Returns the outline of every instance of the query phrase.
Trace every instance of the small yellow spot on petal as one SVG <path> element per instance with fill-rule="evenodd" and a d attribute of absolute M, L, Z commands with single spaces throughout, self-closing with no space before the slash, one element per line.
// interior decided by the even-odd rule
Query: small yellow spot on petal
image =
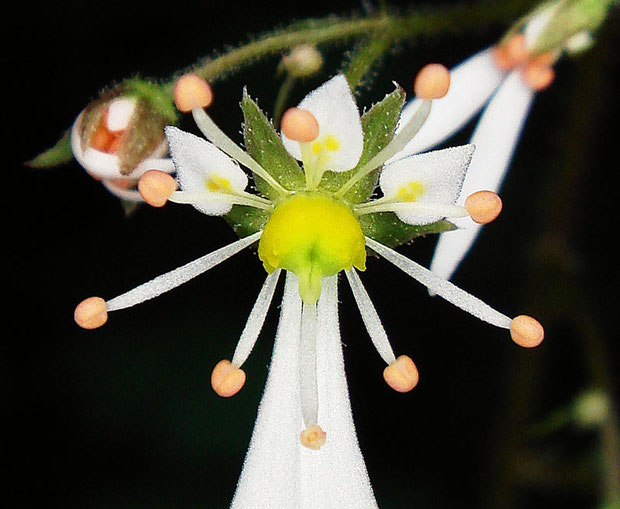
<path fill-rule="evenodd" d="M 312 144 L 312 152 L 317 155 L 321 153 L 323 149 L 323 145 L 322 143 L 318 141 L 314 141 Z"/>
<path fill-rule="evenodd" d="M 229 179 L 216 175 L 211 175 L 206 179 L 205 185 L 208 191 L 213 192 L 230 192 L 232 189 L 231 183 Z"/>
<path fill-rule="evenodd" d="M 81 302 L 76 308 L 74 312 L 74 320 L 79 326 L 85 329 L 94 329 L 100 327 L 106 323 L 108 316 L 104 299 L 97 297 L 90 297 Z"/>
<path fill-rule="evenodd" d="M 544 340 L 544 328 L 538 321 L 531 317 L 526 315 L 520 315 L 513 319 L 510 328 L 511 338 L 516 344 L 525 348 L 532 348 L 537 346 Z"/>
<path fill-rule="evenodd" d="M 502 202 L 499 196 L 495 193 L 491 191 L 478 191 L 468 196 L 465 202 L 465 208 L 474 222 L 481 224 L 487 224 L 495 220 L 502 210 Z"/>
<path fill-rule="evenodd" d="M 411 358 L 406 355 L 400 355 L 393 363 L 386 367 L 383 373 L 383 376 L 387 384 L 396 391 L 402 393 L 411 391 L 417 384 L 419 380 L 419 374 L 417 368 Z"/>
<path fill-rule="evenodd" d="M 168 200 L 177 187 L 176 182 L 172 176 L 164 172 L 157 170 L 149 170 L 142 175 L 138 182 L 138 191 L 146 203 L 154 207 L 161 207 L 166 204 Z"/>
<path fill-rule="evenodd" d="M 212 103 L 213 97 L 213 93 L 209 84 L 202 78 L 194 74 L 186 74 L 178 79 L 173 90 L 175 104 L 178 110 L 184 113 L 190 112 L 194 109 L 206 108 Z"/>
<path fill-rule="evenodd" d="M 400 186 L 397 192 L 396 197 L 399 201 L 408 202 L 415 202 L 426 192 L 425 187 L 422 182 L 418 181 L 412 181 L 407 184 Z"/>
<path fill-rule="evenodd" d="M 225 359 L 219 362 L 212 371 L 211 380 L 211 384 L 214 391 L 221 397 L 229 397 L 233 396 L 239 392 L 245 383 L 246 379 L 245 372 L 231 363 L 231 362 Z"/>
<path fill-rule="evenodd" d="M 331 151 L 336 151 L 339 149 L 340 145 L 338 140 L 335 136 L 331 135 L 329 135 L 325 138 L 324 143 L 326 150 Z"/>
<path fill-rule="evenodd" d="M 319 425 L 312 425 L 307 428 L 301 432 L 300 437 L 301 444 L 305 447 L 314 450 L 318 450 L 325 444 L 326 440 L 326 434 Z"/>

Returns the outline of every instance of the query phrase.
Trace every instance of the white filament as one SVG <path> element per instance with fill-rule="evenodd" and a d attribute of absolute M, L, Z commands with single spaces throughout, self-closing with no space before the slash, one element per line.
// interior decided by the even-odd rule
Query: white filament
<path fill-rule="evenodd" d="M 300 376 L 301 408 L 303 420 L 306 427 L 317 424 L 318 412 L 318 397 L 316 365 L 316 347 L 317 311 L 315 303 L 303 303 L 302 310 L 300 352 Z"/>
<path fill-rule="evenodd" d="M 158 277 L 106 302 L 106 310 L 113 311 L 128 308 L 158 296 L 181 285 L 217 265 L 257 241 L 261 237 L 262 231 L 236 241 L 202 257 Z"/>
<path fill-rule="evenodd" d="M 393 363 L 396 359 L 386 333 L 376 310 L 355 269 L 345 271 L 345 272 L 364 323 L 371 339 L 381 358 L 389 365 Z"/>
<path fill-rule="evenodd" d="M 238 367 L 242 366 L 249 356 L 257 340 L 263 325 L 273 297 L 281 270 L 277 269 L 272 274 L 268 275 L 263 285 L 246 323 L 245 327 L 237 344 L 232 360 L 232 364 Z"/>
<path fill-rule="evenodd" d="M 492 308 L 481 300 L 466 292 L 450 282 L 438 276 L 429 270 L 388 247 L 366 236 L 366 245 L 428 288 L 433 294 L 437 294 L 461 309 L 486 322 L 501 328 L 509 329 L 512 319 Z"/>

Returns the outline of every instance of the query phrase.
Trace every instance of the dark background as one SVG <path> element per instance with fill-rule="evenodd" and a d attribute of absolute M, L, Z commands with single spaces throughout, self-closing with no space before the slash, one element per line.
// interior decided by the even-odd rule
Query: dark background
<path fill-rule="evenodd" d="M 254 253 L 247 251 L 179 289 L 129 311 L 115 313 L 103 329 L 84 332 L 72 322 L 73 308 L 90 294 L 108 298 L 234 240 L 234 234 L 222 220 L 201 215 L 191 207 L 142 208 L 126 218 L 118 201 L 73 162 L 51 170 L 32 170 L 23 163 L 53 144 L 101 87 L 136 73 L 162 78 L 208 54 L 295 19 L 362 10 L 357 2 L 289 4 L 223 2 L 215 8 L 206 2 L 65 2 L 40 6 L 19 5 L 3 45 L 5 174 L 3 273 L 5 304 L 2 380 L 6 411 L 3 453 L 15 498 L 10 507 L 41 507 L 60 502 L 66 508 L 227 507 L 235 488 L 267 371 L 278 312 L 274 304 L 259 342 L 247 365 L 248 383 L 237 397 L 223 401 L 211 391 L 209 379 L 214 362 L 230 356 L 265 275 Z M 381 380 L 382 362 L 371 345 L 347 286 L 341 285 L 341 324 L 352 404 L 360 442 L 379 505 L 384 509 L 417 507 L 586 508 L 598 506 L 601 475 L 597 434 L 567 426 L 550 435 L 533 439 L 530 430 L 555 410 L 570 404 L 580 391 L 594 385 L 613 391 L 618 361 L 616 244 L 618 171 L 617 146 L 619 12 L 602 29 L 598 46 L 580 58 L 558 64 L 556 84 L 538 96 L 502 193 L 505 209 L 499 220 L 487 227 L 454 281 L 507 314 L 533 314 L 545 324 L 547 335 L 543 346 L 528 352 L 513 345 L 504 331 L 492 328 L 438 299 L 429 299 L 424 288 L 386 263 L 371 259 L 363 278 L 397 352 L 411 354 L 421 371 L 420 385 L 408 395 L 394 394 Z M 505 27 L 496 25 L 480 31 L 422 39 L 400 47 L 377 68 L 373 91 L 362 91 L 358 104 L 367 106 L 392 89 L 392 79 L 409 89 L 417 69 L 431 60 L 452 66 L 499 38 Z M 241 113 L 238 104 L 244 84 L 265 109 L 272 107 L 277 87 L 272 79 L 277 57 L 215 86 L 214 119 L 231 136 L 240 132 Z M 400 250 L 426 266 L 429 262 L 435 239 L 427 238 Z M 341 53 L 333 51 L 324 74 L 296 88 L 297 100 L 336 70 Z M 466 142 L 468 130 L 451 140 L 451 144 Z"/>

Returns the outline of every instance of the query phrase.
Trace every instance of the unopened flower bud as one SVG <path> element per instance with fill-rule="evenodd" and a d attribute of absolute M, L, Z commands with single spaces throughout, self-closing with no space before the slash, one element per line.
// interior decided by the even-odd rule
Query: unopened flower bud
<path fill-rule="evenodd" d="M 303 78 L 311 76 L 320 70 L 323 64 L 323 58 L 320 52 L 313 46 L 309 44 L 303 44 L 292 49 L 288 55 L 283 56 L 282 63 L 287 72 L 294 77 Z"/>

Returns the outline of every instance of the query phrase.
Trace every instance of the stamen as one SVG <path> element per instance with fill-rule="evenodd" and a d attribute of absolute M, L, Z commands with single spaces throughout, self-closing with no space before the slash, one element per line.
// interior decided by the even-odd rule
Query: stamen
<path fill-rule="evenodd" d="M 194 205 L 202 203 L 216 202 L 233 204 L 249 206 L 265 210 L 270 210 L 273 206 L 270 201 L 258 196 L 243 192 L 230 193 L 218 192 L 194 191 L 176 191 L 169 197 L 169 201 L 180 204 L 190 204 Z"/>
<path fill-rule="evenodd" d="M 211 384 L 214 391 L 221 397 L 231 397 L 238 393 L 246 382 L 246 375 L 244 371 L 228 360 L 224 359 L 219 362 L 212 371 L 211 380 Z"/>
<path fill-rule="evenodd" d="M 170 175 L 164 172 L 157 170 L 150 170 L 142 175 L 138 182 L 138 191 L 146 203 L 154 207 L 161 207 L 165 205 L 170 197 L 177 188 L 176 180 Z"/>
<path fill-rule="evenodd" d="M 387 384 L 396 391 L 403 393 L 411 391 L 417 384 L 419 380 L 419 374 L 416 366 L 412 359 L 406 355 L 401 355 L 383 371 L 383 376 Z"/>
<path fill-rule="evenodd" d="M 555 71 L 550 65 L 540 64 L 536 62 L 532 62 L 525 66 L 523 73 L 523 80 L 533 91 L 541 91 L 549 87 L 555 79 Z"/>
<path fill-rule="evenodd" d="M 376 310 L 355 269 L 344 271 L 347 277 L 364 323 L 371 339 L 378 353 L 387 364 L 391 365 L 396 359 L 383 326 Z"/>
<path fill-rule="evenodd" d="M 423 100 L 414 114 L 409 121 L 383 149 L 359 169 L 335 194 L 336 197 L 340 198 L 356 183 L 368 174 L 401 151 L 420 129 L 429 115 L 432 102 L 429 100 Z"/>
<path fill-rule="evenodd" d="M 97 297 L 90 297 L 81 302 L 76 308 L 74 312 L 74 320 L 79 326 L 85 329 L 94 329 L 100 327 L 106 323 L 108 316 L 104 299 Z"/>
<path fill-rule="evenodd" d="M 301 408 L 303 420 L 306 426 L 316 425 L 318 417 L 318 395 L 316 365 L 316 303 L 308 303 L 304 302 L 302 309 L 300 349 L 300 364 L 299 362 L 300 376 Z"/>
<path fill-rule="evenodd" d="M 502 202 L 500 197 L 495 193 L 491 191 L 478 191 L 468 196 L 465 202 L 465 208 L 473 221 L 479 224 L 487 224 L 495 220 L 502 210 Z"/>
<path fill-rule="evenodd" d="M 319 125 L 313 114 L 308 110 L 297 108 L 290 108 L 282 115 L 281 125 L 281 129 L 284 135 L 290 139 L 302 143 L 306 143 L 314 141 L 319 136 Z"/>
<path fill-rule="evenodd" d="M 232 360 L 232 364 L 239 367 L 243 365 L 249 356 L 257 340 L 263 325 L 274 294 L 275 290 L 281 270 L 278 269 L 267 277 L 256 300 L 237 345 Z"/>
<path fill-rule="evenodd" d="M 314 450 L 318 450 L 325 444 L 326 440 L 326 434 L 321 427 L 315 424 L 315 425 L 308 426 L 305 430 L 301 432 L 300 437 L 301 444 L 306 448 Z"/>
<path fill-rule="evenodd" d="M 537 346 L 544 340 L 544 329 L 540 323 L 533 318 L 526 315 L 520 315 L 513 319 L 510 326 L 510 332 L 512 340 L 517 344 L 525 348 L 532 348 Z"/>
<path fill-rule="evenodd" d="M 501 328 L 507 329 L 511 327 L 512 319 L 494 309 L 479 299 L 473 296 L 446 280 L 436 275 L 432 272 L 397 252 L 366 236 L 366 245 L 428 288 L 432 293 L 437 294 L 461 309 L 486 322 Z"/>
<path fill-rule="evenodd" d="M 219 128 L 207 114 L 203 109 L 192 109 L 192 115 L 197 125 L 206 138 L 228 155 L 251 170 L 257 175 L 264 179 L 276 191 L 283 196 L 290 193 L 284 188 L 257 162 L 244 151 Z"/>
<path fill-rule="evenodd" d="M 177 287 L 212 268 L 255 242 L 261 237 L 262 231 L 247 236 L 178 268 L 173 270 L 106 302 L 106 308 L 108 312 L 128 308 L 158 296 Z"/>
<path fill-rule="evenodd" d="M 354 207 L 354 211 L 359 215 L 380 212 L 413 212 L 423 214 L 438 214 L 444 217 L 467 217 L 468 211 L 463 207 L 455 205 L 415 201 L 416 202 L 409 202 L 391 201 L 390 199 L 380 202 L 376 200 Z"/>
<path fill-rule="evenodd" d="M 448 92 L 450 84 L 450 72 L 446 67 L 440 64 L 427 64 L 417 73 L 414 83 L 414 93 L 418 98 L 431 100 L 444 97 Z"/>
<path fill-rule="evenodd" d="M 178 110 L 184 113 L 188 113 L 195 109 L 207 108 L 213 102 L 213 93 L 209 84 L 202 78 L 194 74 L 186 74 L 178 79 L 175 84 L 173 93 L 175 104 Z"/>

